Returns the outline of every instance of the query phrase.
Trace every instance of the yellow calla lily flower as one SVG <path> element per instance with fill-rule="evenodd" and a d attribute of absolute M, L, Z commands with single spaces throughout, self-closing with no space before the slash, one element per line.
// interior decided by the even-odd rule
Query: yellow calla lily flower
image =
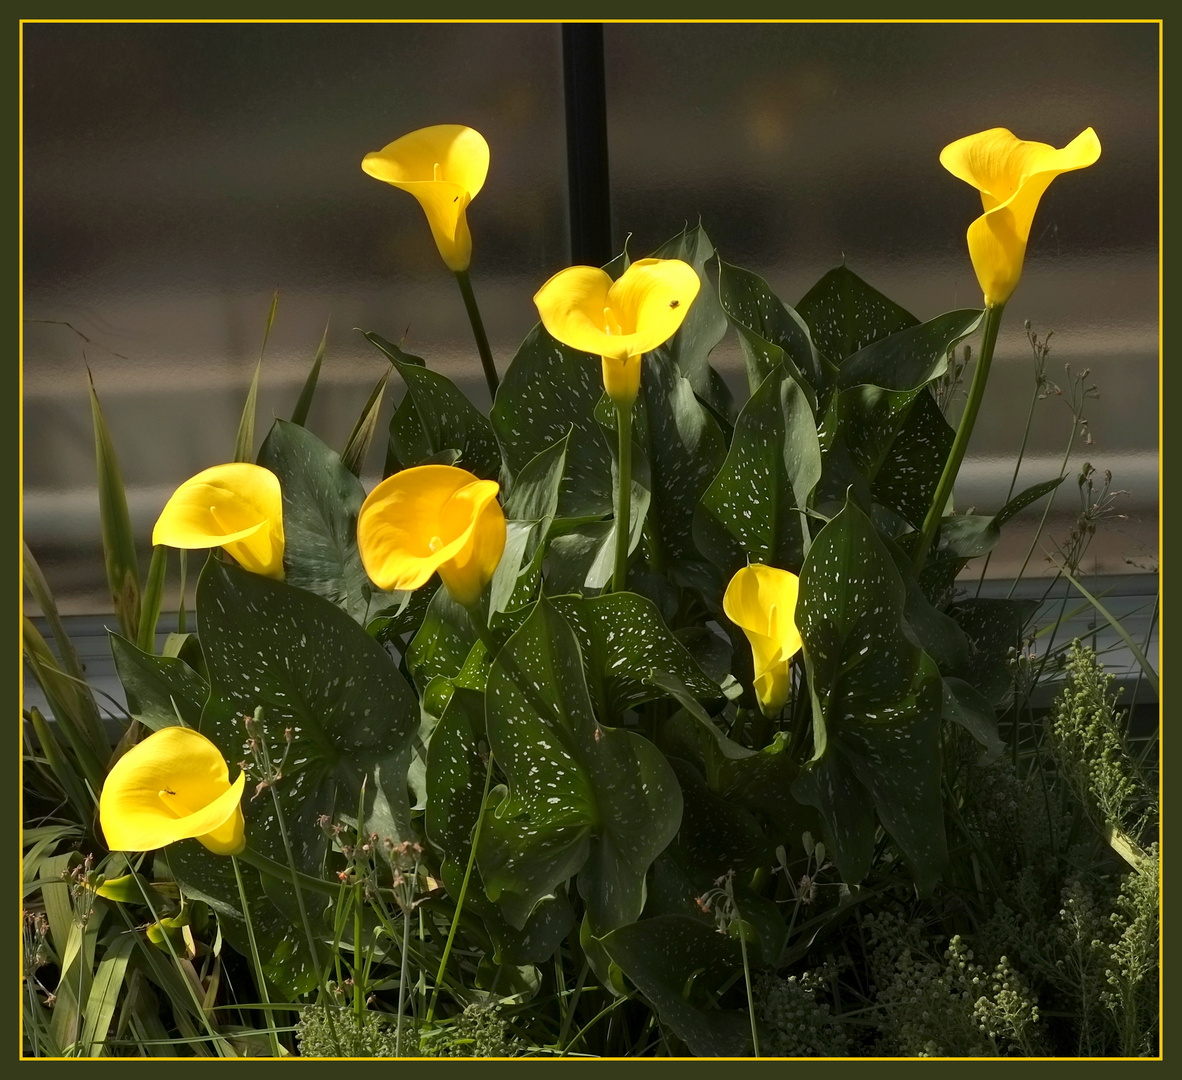
<path fill-rule="evenodd" d="M 799 589 L 799 577 L 791 572 L 759 564 L 753 564 L 739 570 L 730 581 L 723 599 L 724 611 L 728 618 L 743 630 L 752 648 L 755 691 L 764 715 L 774 715 L 783 707 L 790 695 L 790 660 L 801 648 L 803 643 L 794 619 Z"/>
<path fill-rule="evenodd" d="M 603 269 L 577 265 L 554 274 L 533 297 L 543 324 L 552 337 L 571 348 L 601 356 L 605 389 L 615 404 L 627 407 L 635 400 L 639 387 L 642 355 L 667 341 L 679 328 L 701 285 L 693 268 L 683 261 L 648 258 L 632 263 L 615 283 Z"/>
<path fill-rule="evenodd" d="M 153 530 L 153 544 L 185 549 L 222 547 L 248 571 L 275 578 L 283 579 L 284 536 L 282 514 L 282 495 L 279 480 L 270 470 L 248 463 L 231 463 L 204 470 L 180 486 L 166 504 Z"/>
<path fill-rule="evenodd" d="M 470 264 L 472 241 L 466 218 L 466 207 L 482 188 L 487 175 L 490 157 L 488 144 L 477 131 L 461 125 L 436 125 L 412 132 L 365 156 L 361 166 L 367 174 L 410 193 L 418 200 L 426 215 L 437 246 L 447 266 L 454 272 L 466 271 Z"/>
<path fill-rule="evenodd" d="M 1007 129 L 995 128 L 957 140 L 944 148 L 940 155 L 940 163 L 953 174 L 979 190 L 985 213 L 969 226 L 967 237 L 970 255 L 987 306 L 1004 305 L 1018 284 L 1035 211 L 1050 182 L 1061 173 L 1087 167 L 1099 159 L 1101 146 L 1094 131 L 1090 126 L 1061 150 L 1043 143 L 1019 140 Z"/>
<path fill-rule="evenodd" d="M 109 772 L 100 797 L 100 823 L 109 848 L 116 851 L 150 851 L 185 838 L 195 838 L 216 854 L 235 855 L 245 848 L 244 819 L 240 805 L 245 783 L 244 772 L 231 785 L 228 766 L 220 751 L 208 738 L 189 728 L 170 726 L 155 732 L 124 754 Z"/>
<path fill-rule="evenodd" d="M 404 470 L 383 480 L 364 501 L 357 522 L 358 547 L 368 576 L 382 589 L 418 589 L 437 571 L 451 595 L 465 607 L 474 604 L 494 574 L 504 549 L 506 537 L 505 517 L 497 499 L 500 487 L 495 481 L 481 480 L 466 470 L 447 465 L 425 465 Z"/>

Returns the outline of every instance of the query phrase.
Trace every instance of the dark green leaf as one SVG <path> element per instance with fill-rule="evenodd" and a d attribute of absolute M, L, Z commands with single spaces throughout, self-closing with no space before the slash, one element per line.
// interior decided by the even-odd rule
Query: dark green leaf
<path fill-rule="evenodd" d="M 510 474 L 516 476 L 540 451 L 571 433 L 566 456 L 567 471 L 563 481 L 557 518 L 599 517 L 612 513 L 611 453 L 593 413 L 603 393 L 600 358 L 561 346 L 539 324 L 528 334 L 503 377 L 491 413 L 491 423 Z"/>
<path fill-rule="evenodd" d="M 383 648 L 339 608 L 312 593 L 211 560 L 205 566 L 198 587 L 200 634 L 206 652 L 211 688 L 200 726 L 231 761 L 242 760 L 243 718 L 264 707 L 265 739 L 273 763 L 286 758 L 282 779 L 276 785 L 299 870 L 319 875 L 327 846 L 316 818 L 356 813 L 363 783 L 368 828 L 397 840 L 411 837 L 406 780 L 412 741 L 420 723 L 418 701 Z M 288 861 L 281 842 L 272 799 L 246 800 L 248 844 L 283 866 Z"/>
<path fill-rule="evenodd" d="M 798 312 L 810 330 L 812 339 L 823 354 L 838 364 L 847 357 L 875 341 L 917 324 L 918 320 L 842 265 L 826 273 L 797 305 Z"/>
<path fill-rule="evenodd" d="M 269 310 L 259 359 L 256 365 L 241 417 L 237 435 L 234 462 L 252 462 L 254 458 L 254 436 L 258 390 L 262 360 L 277 311 L 278 289 L 273 296 Z"/>
<path fill-rule="evenodd" d="M 841 362 L 837 386 L 844 388 L 865 384 L 897 391 L 918 390 L 946 371 L 948 353 L 961 340 L 976 329 L 984 315 L 980 310 L 967 309 L 948 312 L 922 324 L 906 328 L 877 339 Z"/>
<path fill-rule="evenodd" d="M 618 725 L 627 710 L 665 695 L 659 686 L 650 679 L 654 671 L 673 674 L 694 697 L 707 700 L 721 696 L 721 690 L 698 666 L 679 640 L 669 631 L 652 602 L 634 593 L 614 593 L 598 597 L 553 596 L 552 604 L 574 631 L 582 654 L 587 684 L 601 722 Z"/>
<path fill-rule="evenodd" d="M 486 724 L 495 759 L 510 783 L 507 797 L 484 819 L 478 859 L 486 890 L 512 925 L 522 926 L 537 902 L 576 872 L 591 922 L 600 932 L 637 919 L 643 905 L 645 872 L 676 832 L 681 814 L 681 794 L 669 764 L 652 744 L 635 733 L 597 724 L 584 680 L 582 660 L 574 633 L 544 596 L 497 656 L 488 680 Z"/>
<path fill-rule="evenodd" d="M 1054 490 L 1065 480 L 1066 474 L 1059 477 L 1030 486 L 1019 494 L 1008 501 L 1005 505 L 994 517 L 994 522 L 998 529 L 1020 511 Z"/>
<path fill-rule="evenodd" d="M 970 648 L 966 663 L 955 673 L 979 692 L 995 707 L 1003 708 L 1012 693 L 1013 680 L 1009 665 L 1011 651 L 1020 648 L 1023 632 L 1038 607 L 1037 601 L 976 598 L 954 603 L 947 612 L 957 622 L 968 639 Z"/>
<path fill-rule="evenodd" d="M 989 701 L 971 685 L 959 678 L 951 677 L 944 679 L 942 717 L 958 724 L 971 734 L 982 747 L 979 763 L 983 765 L 997 760 L 1006 749 L 999 736 L 995 712 Z"/>
<path fill-rule="evenodd" d="M 370 581 L 362 563 L 356 540 L 357 517 L 366 494 L 360 480 L 344 465 L 338 455 L 302 426 L 276 419 L 259 453 L 259 464 L 268 468 L 279 477 L 283 498 L 286 582 L 314 593 L 338 605 L 363 624 L 379 610 L 402 603 L 405 594 L 381 591 Z"/>
<path fill-rule="evenodd" d="M 738 332 L 747 365 L 748 382 L 752 393 L 780 364 L 800 384 L 811 409 L 815 412 L 818 392 L 828 382 L 821 360 L 803 318 L 773 294 L 765 281 L 756 275 L 728 264 L 719 259 L 719 289 L 722 308 Z"/>
<path fill-rule="evenodd" d="M 446 450 L 459 451 L 459 456 L 453 463 L 484 479 L 500 480 L 501 457 L 489 422 L 447 377 L 427 368 L 421 358 L 409 355 L 377 334 L 365 332 L 365 337 L 385 354 L 406 384 L 407 391 L 391 419 L 387 474 L 434 460 Z"/>
<path fill-rule="evenodd" d="M 207 682 L 183 660 L 165 656 L 155 656 L 140 649 L 112 631 L 110 641 L 116 669 L 125 694 L 128 712 L 151 730 L 179 724 L 197 729 L 208 693 Z"/>
<path fill-rule="evenodd" d="M 385 387 L 389 376 L 388 370 L 381 377 L 370 394 L 347 440 L 341 455 L 341 462 L 353 475 L 360 476 L 367 455 L 375 432 Z"/>
<path fill-rule="evenodd" d="M 868 873 L 877 818 L 899 846 L 920 889 L 931 889 L 946 860 L 940 785 L 939 725 L 942 708 L 942 683 L 933 661 L 915 644 L 904 623 L 905 587 L 892 558 L 865 515 L 849 502 L 815 538 L 802 571 L 796 618 L 802 637 L 813 702 L 815 753 L 794 786 L 796 797 L 818 809 L 826 821 L 836 861 L 846 881 L 856 882 Z"/>
<path fill-rule="evenodd" d="M 872 493 L 874 499 L 900 514 L 915 529 L 921 529 L 955 437 L 955 431 L 944 418 L 932 394 L 922 392 L 916 395 L 901 427 L 891 442 L 873 478 Z"/>
<path fill-rule="evenodd" d="M 821 457 L 814 417 L 798 383 L 779 366 L 767 376 L 740 413 L 731 445 L 720 472 L 703 495 L 694 519 L 694 537 L 698 547 L 722 572 L 725 581 L 749 561 L 796 570 L 803 560 L 807 534 L 803 510 L 821 473 Z"/>
<path fill-rule="evenodd" d="M 745 1011 L 717 1009 L 711 1001 L 721 984 L 741 965 L 738 942 L 719 935 L 713 927 L 688 917 L 665 915 L 621 927 L 602 939 L 603 948 L 656 1009 L 662 1024 L 666 1025 L 699 1057 L 734 1057 L 750 1053 L 750 1021 Z"/>

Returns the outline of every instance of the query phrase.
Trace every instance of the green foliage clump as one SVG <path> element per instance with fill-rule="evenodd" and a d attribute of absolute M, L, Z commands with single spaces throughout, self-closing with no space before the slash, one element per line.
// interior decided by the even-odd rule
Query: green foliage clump
<path fill-rule="evenodd" d="M 1136 833 L 1144 829 L 1150 810 L 1145 780 L 1128 750 L 1123 731 L 1122 714 L 1116 710 L 1116 698 L 1109 693 L 1113 677 L 1106 674 L 1094 651 L 1074 641 L 1068 654 L 1065 671 L 1067 682 L 1053 704 L 1051 718 L 1052 746 L 1061 772 L 1092 819 L 1101 829 L 1110 826 Z"/>
<path fill-rule="evenodd" d="M 340 1009 L 330 1010 L 322 1005 L 309 1005 L 302 1009 L 296 1027 L 300 1056 L 311 1058 L 341 1057 L 354 1058 L 384 1058 L 400 1056 L 396 1028 L 384 1018 L 370 1011 L 362 1012 L 359 1016 L 350 1010 Z M 403 1033 L 403 1056 L 415 1056 L 417 1048 L 411 1042 L 416 1038 L 409 1024 Z"/>
<path fill-rule="evenodd" d="M 782 1057 L 845 1057 L 849 1052 L 849 1044 L 841 1019 L 831 1014 L 830 1004 L 819 999 L 826 993 L 831 973 L 826 966 L 782 979 L 766 972 L 756 979 L 754 987 L 758 1019 L 767 1031 L 761 1035 L 761 1051 L 765 1056 Z"/>
<path fill-rule="evenodd" d="M 430 1057 L 476 1058 L 499 1058 L 516 1056 L 520 1051 L 520 1042 L 509 1033 L 508 1024 L 500 1017 L 500 1005 L 488 1006 L 474 1003 L 465 1007 L 448 1028 L 441 1028 L 437 1037 L 424 1039 L 421 1049 L 422 1055 Z"/>
<path fill-rule="evenodd" d="M 958 934 L 951 938 L 941 958 L 930 954 L 919 927 L 899 914 L 883 913 L 866 917 L 863 924 L 870 946 L 870 969 L 875 985 L 879 1010 L 880 1053 L 917 1057 L 956 1056 L 1030 1056 L 1041 1052 L 1039 1003 L 1025 978 L 1004 954 L 990 970 L 976 962 L 975 955 Z"/>

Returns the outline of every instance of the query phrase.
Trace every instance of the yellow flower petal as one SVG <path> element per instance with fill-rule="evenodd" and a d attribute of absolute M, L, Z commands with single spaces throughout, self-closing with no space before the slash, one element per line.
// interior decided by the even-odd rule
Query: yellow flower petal
<path fill-rule="evenodd" d="M 248 463 L 234 463 L 212 467 L 203 471 L 180 486 L 166 504 L 153 530 L 153 543 L 184 549 L 222 547 L 246 569 L 255 573 L 278 578 L 283 578 L 284 536 L 282 514 L 282 495 L 278 478 L 267 469 Z"/>
<path fill-rule="evenodd" d="M 488 144 L 477 131 L 461 125 L 437 125 L 410 133 L 389 144 L 380 151 L 366 154 L 361 166 L 366 173 L 412 194 L 420 203 L 426 215 L 439 251 L 449 268 L 457 272 L 466 270 L 470 263 L 472 241 L 466 218 L 466 207 L 482 188 L 487 175 L 490 154 Z"/>
<path fill-rule="evenodd" d="M 168 727 L 155 732 L 121 757 L 108 775 L 100 797 L 100 822 L 110 850 L 149 851 L 186 838 L 195 838 L 217 854 L 236 854 L 245 848 L 244 821 L 240 805 L 245 783 L 244 772 L 231 785 L 227 763 L 215 745 L 202 734 L 187 728 Z"/>
<path fill-rule="evenodd" d="M 380 483 L 366 499 L 358 517 L 357 535 L 362 561 L 370 578 L 383 589 L 414 589 L 424 585 L 437 570 L 454 599 L 467 606 L 475 602 L 495 571 L 503 552 L 506 535 L 504 515 L 496 500 L 500 486 L 494 481 L 481 480 L 465 470 L 451 466 L 429 465 L 403 470 Z"/>
<path fill-rule="evenodd" d="M 638 391 L 642 355 L 667 341 L 679 328 L 701 285 L 692 267 L 680 260 L 647 259 L 633 262 L 616 282 L 600 268 L 584 266 L 571 267 L 552 276 L 533 297 L 543 324 L 552 337 L 569 347 L 601 356 L 605 388 L 613 401 L 629 405 Z"/>
<path fill-rule="evenodd" d="M 731 579 L 723 598 L 724 611 L 728 618 L 743 630 L 752 648 L 755 688 L 762 710 L 769 714 L 776 712 L 787 702 L 790 691 L 790 659 L 804 644 L 794 621 L 799 589 L 799 578 L 791 572 L 758 564 L 752 564 L 739 570 Z"/>
<path fill-rule="evenodd" d="M 1021 275 L 1026 247 L 1038 203 L 1052 180 L 1063 172 L 1085 168 L 1099 159 L 1100 145 L 1094 130 L 1089 127 L 1061 150 L 1043 143 L 1018 140 L 1008 129 L 996 128 L 957 140 L 945 147 L 940 156 L 941 164 L 953 174 L 979 190 L 985 213 L 970 225 L 967 236 L 970 256 L 987 305 L 1004 304 L 1016 287 Z"/>

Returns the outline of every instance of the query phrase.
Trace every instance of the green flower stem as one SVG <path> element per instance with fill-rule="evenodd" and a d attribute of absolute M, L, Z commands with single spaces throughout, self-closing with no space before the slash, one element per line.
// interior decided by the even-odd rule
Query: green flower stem
<path fill-rule="evenodd" d="M 487 764 L 483 792 L 467 865 L 451 924 L 436 977 L 433 992 L 426 1015 L 426 1022 L 430 1023 L 433 1018 L 450 953 L 463 909 L 471 875 L 475 862 L 483 818 L 483 809 L 488 795 L 493 768 L 493 757 L 490 749 Z"/>
<path fill-rule="evenodd" d="M 981 349 L 966 403 L 955 438 L 930 507 L 924 521 L 921 538 L 913 559 L 912 570 L 917 577 L 922 570 L 931 544 L 938 529 L 964 457 L 984 394 L 1001 320 L 1004 304 L 989 305 L 985 311 Z"/>
<path fill-rule="evenodd" d="M 739 933 L 751 1030 L 753 1045 L 754 1057 L 760 1058 L 760 1052 L 750 974 L 750 969 L 746 941 L 745 926 L 740 912 L 738 920 Z"/>
<path fill-rule="evenodd" d="M 499 382 L 487 337 L 472 287 L 468 270 L 455 271 L 455 274 L 473 331 L 491 398 L 495 398 Z"/>
<path fill-rule="evenodd" d="M 269 1008 L 270 1004 L 264 971 L 261 962 L 240 867 L 236 857 L 230 856 L 234 871 L 247 932 L 252 961 L 259 990 L 263 1004 L 267 1006 L 268 1034 L 273 1057 L 277 1059 L 283 1056 L 274 1022 L 274 1018 Z"/>
<path fill-rule="evenodd" d="M 626 584 L 630 526 L 631 453 L 632 449 L 631 430 L 632 402 L 625 406 L 617 403 L 615 407 L 617 419 L 619 468 L 616 513 L 616 536 L 612 588 L 613 593 L 625 591 Z"/>

